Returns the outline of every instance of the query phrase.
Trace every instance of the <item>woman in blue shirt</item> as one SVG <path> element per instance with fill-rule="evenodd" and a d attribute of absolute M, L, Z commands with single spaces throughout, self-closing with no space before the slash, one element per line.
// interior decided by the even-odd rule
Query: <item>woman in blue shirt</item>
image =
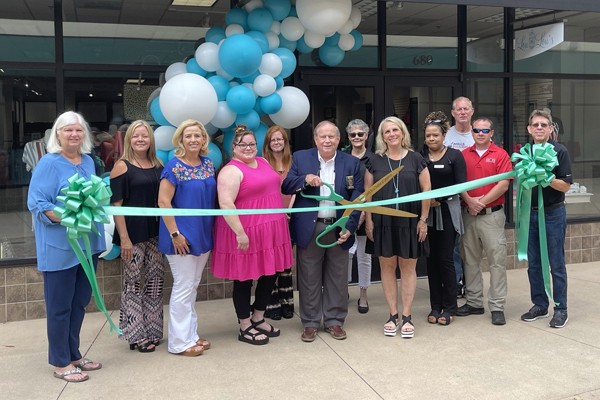
<path fill-rule="evenodd" d="M 28 196 L 28 208 L 33 213 L 38 269 L 43 273 L 49 347 L 49 363 L 55 367 L 54 377 L 70 382 L 84 382 L 90 377 L 84 372 L 100 369 L 103 365 L 83 357 L 79 350 L 80 341 L 79 337 L 86 307 L 90 300 L 92 291 L 82 266 L 67 241 L 66 228 L 60 224 L 60 218 L 53 213 L 55 206 L 64 206 L 56 199 L 61 194 L 61 189 L 69 185 L 68 179 L 76 173 L 88 180 L 95 170 L 93 159 L 85 153 L 91 152 L 92 143 L 88 124 L 80 114 L 71 111 L 61 114 L 55 121 L 47 146 L 47 154 L 40 159 L 31 179 Z M 97 223 L 97 227 L 101 235 L 90 235 L 93 264 L 96 269 L 99 254 L 105 250 L 104 229 L 102 224 Z M 83 248 L 83 241 L 79 241 Z"/>

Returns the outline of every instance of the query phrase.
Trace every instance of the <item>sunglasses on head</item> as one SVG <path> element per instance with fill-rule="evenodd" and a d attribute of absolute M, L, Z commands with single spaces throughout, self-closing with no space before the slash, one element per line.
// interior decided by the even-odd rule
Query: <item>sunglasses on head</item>
<path fill-rule="evenodd" d="M 479 133 L 488 134 L 493 130 L 488 128 L 481 129 L 477 128 L 473 128 L 473 132 L 475 133 Z"/>
<path fill-rule="evenodd" d="M 366 132 L 351 132 L 353 133 L 349 133 L 349 137 L 352 138 L 354 138 L 358 136 L 360 138 L 364 137 L 365 133 Z"/>

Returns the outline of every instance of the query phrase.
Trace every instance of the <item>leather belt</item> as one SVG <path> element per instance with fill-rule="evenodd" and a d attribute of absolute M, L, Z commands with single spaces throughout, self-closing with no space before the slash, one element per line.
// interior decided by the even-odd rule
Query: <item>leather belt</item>
<path fill-rule="evenodd" d="M 320 222 L 326 224 L 332 224 L 336 222 L 337 220 L 337 218 L 333 217 L 329 218 L 317 218 L 317 222 Z"/>
<path fill-rule="evenodd" d="M 544 211 L 548 211 L 551 210 L 564 206 L 565 203 L 564 202 L 560 202 L 550 205 L 545 205 L 544 207 Z M 539 207 L 535 206 L 530 209 L 535 212 L 537 212 Z"/>
<path fill-rule="evenodd" d="M 501 210 L 504 207 L 501 205 L 496 205 L 496 206 L 485 208 L 480 211 L 477 215 L 488 215 L 494 212 Z"/>

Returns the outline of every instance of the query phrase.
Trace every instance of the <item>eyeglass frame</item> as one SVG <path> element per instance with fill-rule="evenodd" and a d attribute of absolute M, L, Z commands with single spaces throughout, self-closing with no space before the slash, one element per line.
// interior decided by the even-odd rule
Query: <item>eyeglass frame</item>
<path fill-rule="evenodd" d="M 248 148 L 253 149 L 257 148 L 257 144 L 256 142 L 252 143 L 243 143 L 239 142 L 234 145 L 245 151 Z"/>
<path fill-rule="evenodd" d="M 350 138 L 354 138 L 357 137 L 362 138 L 367 135 L 367 132 L 361 131 L 357 132 L 352 132 L 348 133 L 348 135 Z"/>
<path fill-rule="evenodd" d="M 535 128 L 540 127 L 545 129 L 551 126 L 551 124 L 547 123 L 539 122 L 535 122 L 537 123 L 530 124 L 530 126 Z"/>
<path fill-rule="evenodd" d="M 472 128 L 473 132 L 478 134 L 479 133 L 488 134 L 492 132 L 494 130 L 490 128 Z"/>

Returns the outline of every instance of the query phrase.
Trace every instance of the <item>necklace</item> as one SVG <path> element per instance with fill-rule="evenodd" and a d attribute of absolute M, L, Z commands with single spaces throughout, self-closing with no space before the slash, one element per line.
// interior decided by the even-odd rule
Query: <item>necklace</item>
<path fill-rule="evenodd" d="M 435 153 L 429 151 L 429 157 L 430 161 L 439 161 L 443 156 L 445 152 L 446 148 L 446 147 L 444 144 L 442 148 L 439 152 Z"/>
<path fill-rule="evenodd" d="M 396 198 L 400 197 L 399 196 L 399 177 L 397 173 L 392 179 L 392 181 Z M 389 155 L 386 153 L 388 164 L 390 171 L 392 171 L 396 168 L 392 168 L 392 167 Z M 401 166 L 402 162 L 402 150 L 400 153 L 400 158 L 398 162 L 398 168 Z M 396 203 L 395 206 L 398 211 L 398 203 Z"/>

